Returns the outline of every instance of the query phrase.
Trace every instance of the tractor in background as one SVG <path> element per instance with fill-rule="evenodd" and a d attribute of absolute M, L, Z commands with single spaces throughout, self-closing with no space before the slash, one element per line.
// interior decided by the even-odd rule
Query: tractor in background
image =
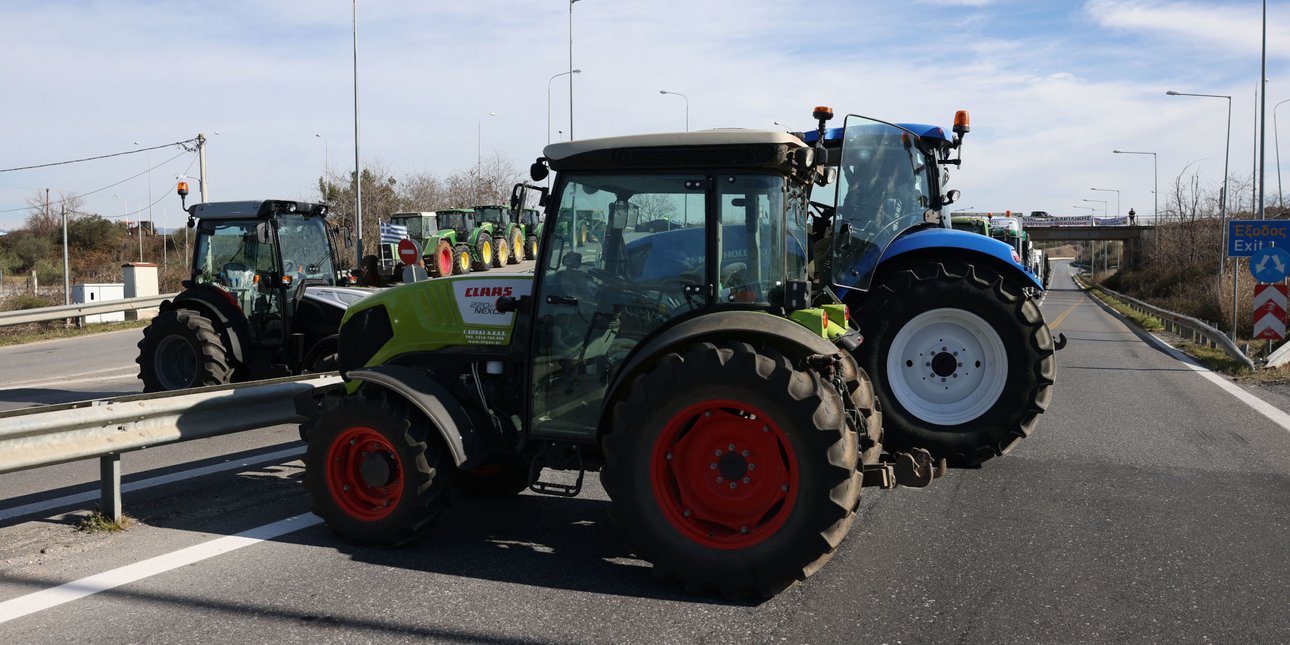
<path fill-rule="evenodd" d="M 803 139 L 820 147 L 840 178 L 834 185 L 816 186 L 812 202 L 823 226 L 816 226 L 813 249 L 829 247 L 821 243 L 837 229 L 874 241 L 857 247 L 844 235 L 831 241 L 848 247 L 847 253 L 817 256 L 818 280 L 839 285 L 835 294 L 817 294 L 818 299 L 838 298 L 855 312 L 864 341 L 854 353 L 861 367 L 873 376 L 884 416 L 886 445 L 895 449 L 924 448 L 953 465 L 971 467 L 1007 452 L 1032 432 L 1051 399 L 1055 377 L 1055 343 L 1035 299 L 1044 287 L 1016 248 L 986 236 L 955 229 L 945 208 L 958 198 L 958 190 L 943 191 L 947 166 L 960 166 L 963 136 L 970 130 L 966 111 L 956 113 L 952 138 L 939 126 L 870 120 L 866 126 L 801 133 Z"/>
<path fill-rule="evenodd" d="M 513 211 L 504 205 L 474 206 L 475 211 L 481 223 L 485 223 L 493 227 L 498 254 L 504 264 L 517 264 L 525 259 L 526 244 L 526 236 Z M 503 244 L 507 253 L 502 253 Z"/>
<path fill-rule="evenodd" d="M 432 277 L 439 277 L 469 273 L 473 264 L 471 247 L 459 238 L 457 230 L 449 225 L 440 225 L 444 220 L 456 224 L 455 216 L 441 217 L 440 212 L 412 212 L 408 213 L 395 213 L 390 216 L 391 223 L 407 227 L 409 237 L 420 246 L 427 273 Z M 391 249 L 391 254 L 397 258 L 397 252 Z"/>
<path fill-rule="evenodd" d="M 349 287 L 349 275 L 339 270 L 333 227 L 327 222 L 328 205 L 287 200 L 203 202 L 184 209 L 189 213 L 188 226 L 197 229 L 190 278 L 183 282 L 184 289 L 174 299 L 163 302 L 158 313 L 144 330 L 137 359 L 145 392 L 174 390 L 333 369 L 341 318 L 347 307 L 373 291 Z M 181 182 L 179 195 L 186 198 L 187 186 Z"/>

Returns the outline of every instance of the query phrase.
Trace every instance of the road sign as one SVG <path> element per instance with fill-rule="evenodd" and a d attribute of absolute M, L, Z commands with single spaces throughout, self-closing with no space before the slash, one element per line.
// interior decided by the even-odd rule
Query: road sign
<path fill-rule="evenodd" d="M 1254 291 L 1254 302 L 1253 329 L 1255 338 L 1262 339 L 1280 340 L 1285 337 L 1286 327 L 1287 286 L 1278 284 L 1257 284 Z"/>
<path fill-rule="evenodd" d="M 1267 283 L 1279 282 L 1285 279 L 1290 272 L 1290 251 L 1278 246 L 1266 246 L 1253 254 L 1249 263 L 1250 272 L 1258 282 Z M 1286 248 L 1290 248 L 1289 243 Z"/>
<path fill-rule="evenodd" d="M 421 257 L 421 253 L 414 241 L 410 239 L 403 239 L 398 242 L 398 253 L 401 261 L 404 265 L 413 266 L 417 264 Z"/>
<path fill-rule="evenodd" d="M 1227 256 L 1232 257 L 1250 257 L 1266 246 L 1277 246 L 1290 248 L 1290 221 L 1280 220 L 1231 220 L 1229 224 Z"/>

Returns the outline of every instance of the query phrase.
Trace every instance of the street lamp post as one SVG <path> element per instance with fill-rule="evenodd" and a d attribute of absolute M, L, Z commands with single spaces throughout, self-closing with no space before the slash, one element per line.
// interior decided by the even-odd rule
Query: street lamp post
<path fill-rule="evenodd" d="M 482 172 L 482 119 L 485 115 L 479 115 L 477 118 L 477 172 Z M 488 112 L 486 116 L 490 117 L 495 116 L 495 112 Z"/>
<path fill-rule="evenodd" d="M 569 81 L 569 109 L 570 123 L 569 127 L 570 133 L 570 140 L 573 140 L 574 109 L 573 90 L 573 34 L 572 29 L 573 5 L 580 0 L 569 0 L 569 69 L 568 73 Z"/>
<path fill-rule="evenodd" d="M 673 95 L 681 97 L 685 103 L 685 131 L 688 132 L 689 128 L 689 112 L 688 97 L 684 94 L 666 90 L 660 90 L 660 95 Z"/>
<path fill-rule="evenodd" d="M 1280 162 L 1279 157 L 1279 136 L 1277 128 L 1276 110 L 1282 104 L 1290 101 L 1290 99 L 1286 99 L 1281 101 L 1274 105 L 1274 147 L 1276 155 L 1277 172 L 1278 176 L 1277 180 L 1278 190 L 1278 208 L 1285 209 L 1284 199 L 1282 191 L 1282 186 Z"/>
<path fill-rule="evenodd" d="M 319 133 L 315 133 L 315 137 L 321 139 L 324 144 L 324 178 L 329 171 L 329 143 L 326 137 L 324 137 Z"/>
<path fill-rule="evenodd" d="M 148 193 L 148 212 L 150 225 L 155 235 L 157 231 L 151 210 L 152 206 L 151 175 L 150 150 L 146 152 L 146 165 Z M 142 229 L 140 232 L 140 242 L 142 246 Z M 134 145 L 139 146 L 139 142 L 135 140 Z M 140 261 L 143 261 L 142 253 L 141 251 Z"/>
<path fill-rule="evenodd" d="M 547 104 L 547 144 L 551 144 L 551 139 L 550 135 L 551 129 L 551 96 L 552 84 L 555 79 L 562 76 L 581 73 L 582 69 L 575 69 L 568 71 L 559 73 L 552 76 L 548 81 Z"/>
<path fill-rule="evenodd" d="M 361 267 L 363 262 L 362 209 L 362 193 L 361 189 L 362 169 L 360 156 L 359 97 L 357 61 L 358 52 L 357 43 L 356 0 L 352 1 L 353 80 L 354 106 L 355 173 L 354 177 L 355 189 L 355 267 Z"/>
<path fill-rule="evenodd" d="M 1112 150 L 1116 154 L 1127 154 L 1150 155 L 1153 157 L 1153 224 L 1158 230 L 1158 160 L 1157 153 L 1153 152 L 1132 151 Z"/>
<path fill-rule="evenodd" d="M 1104 217 L 1108 216 L 1108 206 L 1109 200 L 1102 200 L 1090 199 L 1084 198 L 1086 199 L 1081 200 L 1092 203 L 1101 203 L 1104 214 Z"/>
<path fill-rule="evenodd" d="M 1091 188 L 1089 189 L 1093 191 L 1108 192 L 1112 192 L 1116 193 L 1117 211 L 1117 217 L 1121 217 L 1120 198 L 1120 190 L 1116 189 Z"/>
<path fill-rule="evenodd" d="M 1220 191 L 1220 243 L 1219 276 L 1221 282 L 1226 245 L 1227 194 L 1230 153 L 1231 113 L 1231 95 L 1220 95 L 1185 93 L 1178 92 L 1170 90 L 1165 93 L 1171 96 L 1188 96 L 1226 99 L 1228 104 L 1227 132 L 1225 148 L 1224 181 Z"/>

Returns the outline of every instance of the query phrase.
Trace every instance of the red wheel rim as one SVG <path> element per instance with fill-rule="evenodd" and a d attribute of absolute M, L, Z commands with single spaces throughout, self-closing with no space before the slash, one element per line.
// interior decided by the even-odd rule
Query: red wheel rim
<path fill-rule="evenodd" d="M 327 457 L 326 478 L 331 496 L 343 512 L 357 520 L 372 521 L 384 518 L 396 509 L 403 493 L 404 481 L 397 451 L 383 435 L 368 427 L 353 427 L 342 432 L 330 446 Z"/>
<path fill-rule="evenodd" d="M 685 537 L 706 547 L 730 550 L 750 547 L 772 536 L 782 527 L 794 507 L 799 479 L 794 450 L 785 433 L 768 415 L 744 403 L 726 400 L 712 400 L 693 404 L 680 411 L 666 424 L 651 455 L 650 476 L 654 497 L 668 521 Z"/>
<path fill-rule="evenodd" d="M 451 249 L 447 248 L 444 248 L 439 251 L 437 259 L 440 275 L 447 275 L 451 274 L 453 266 L 453 258 Z"/>

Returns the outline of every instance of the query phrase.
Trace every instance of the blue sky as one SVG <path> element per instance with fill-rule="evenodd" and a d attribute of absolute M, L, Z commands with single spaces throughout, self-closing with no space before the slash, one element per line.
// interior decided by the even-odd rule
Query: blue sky
<path fill-rule="evenodd" d="M 1165 96 L 1165 90 L 1232 95 L 1232 175 L 1252 175 L 1254 96 L 1259 77 L 1260 2 L 1148 0 L 678 1 L 580 0 L 573 8 L 575 129 L 578 138 L 683 129 L 685 102 L 659 89 L 687 94 L 691 128 L 740 127 L 776 129 L 775 121 L 806 128 L 814 104 L 886 119 L 948 125 L 956 109 L 970 109 L 974 126 L 950 185 L 964 194 L 956 208 L 1041 210 L 1081 215 L 1075 205 L 1116 208 L 1114 194 L 1091 192 L 1090 187 L 1120 189 L 1122 211 L 1151 212 L 1151 157 L 1110 154 L 1113 149 L 1157 151 L 1162 199 L 1176 175 L 1191 163 L 1205 186 L 1217 186 L 1222 174 L 1226 101 Z M 0 37 L 7 59 L 0 71 L 0 169 L 113 153 L 207 135 L 211 199 L 310 198 L 325 163 L 336 169 L 353 167 L 351 3 L 331 0 L 168 2 L 8 0 L 0 5 Z M 446 175 L 496 153 L 524 169 L 547 141 L 548 79 L 569 68 L 569 6 L 565 0 L 478 0 L 472 3 L 359 0 L 360 143 L 365 163 L 377 162 L 397 175 L 423 171 Z M 154 220 L 180 221 L 173 177 L 197 171 L 191 154 L 174 149 L 48 169 L 0 173 L 0 229 L 21 223 L 26 199 L 41 191 L 87 193 L 87 209 L 110 216 L 146 208 L 150 162 Z M 1269 2 L 1268 107 L 1290 96 L 1290 2 Z M 551 86 L 552 137 L 569 134 L 568 85 L 562 77 Z M 1268 115 L 1267 194 L 1277 191 L 1272 120 Z"/>

